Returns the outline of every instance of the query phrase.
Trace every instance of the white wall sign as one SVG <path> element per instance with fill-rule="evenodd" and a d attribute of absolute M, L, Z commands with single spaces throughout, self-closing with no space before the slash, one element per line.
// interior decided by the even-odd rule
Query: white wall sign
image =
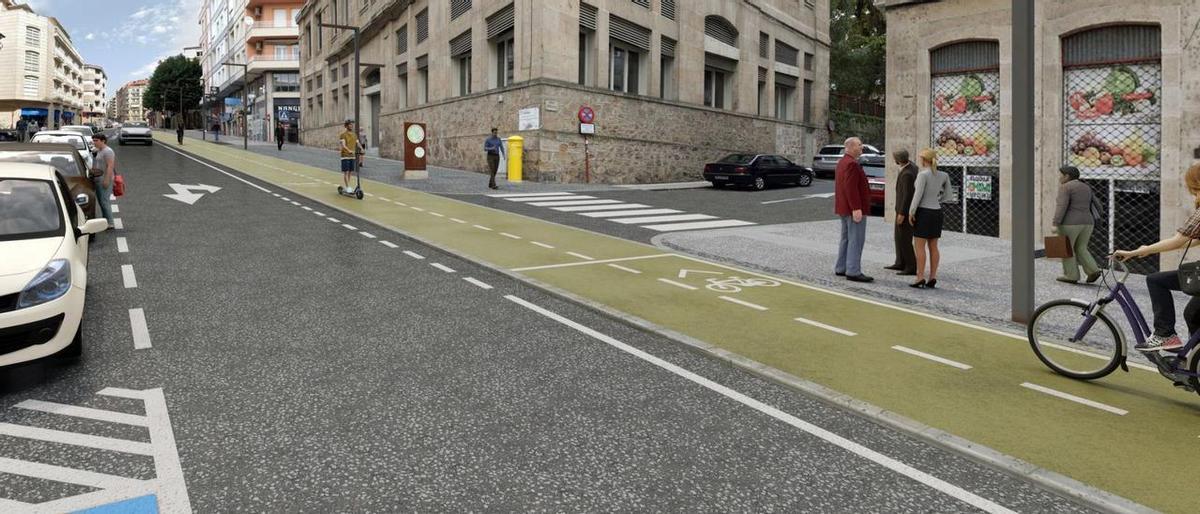
<path fill-rule="evenodd" d="M 536 130 L 540 129 L 540 109 L 537 107 L 532 107 L 530 108 L 520 109 L 518 116 L 518 130 L 521 131 Z"/>
<path fill-rule="evenodd" d="M 580 134 L 595 135 L 595 124 L 585 123 L 580 123 Z"/>

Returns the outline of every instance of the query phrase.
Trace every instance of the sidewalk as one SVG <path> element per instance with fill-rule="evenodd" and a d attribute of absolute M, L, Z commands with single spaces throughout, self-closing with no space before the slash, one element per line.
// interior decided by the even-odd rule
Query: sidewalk
<path fill-rule="evenodd" d="M 502 173 L 497 175 L 498 192 L 487 189 L 488 177 L 481 173 L 428 165 L 429 179 L 419 180 L 403 180 L 403 161 L 371 156 L 373 149 L 368 149 L 360 177 L 414 190 L 442 194 L 470 194 L 566 191 L 590 191 L 611 190 L 617 186 L 597 184 L 552 183 L 530 182 L 510 183 Z M 340 175 L 340 155 L 337 151 L 288 143 L 279 151 L 274 142 L 249 141 L 247 150 L 266 156 L 278 158 L 327 170 L 332 174 Z M 218 144 L 241 149 L 243 139 L 239 137 L 222 136 Z M 185 133 L 188 138 L 201 139 L 201 131 L 190 130 Z M 204 137 L 213 142 L 212 133 L 207 133 Z"/>

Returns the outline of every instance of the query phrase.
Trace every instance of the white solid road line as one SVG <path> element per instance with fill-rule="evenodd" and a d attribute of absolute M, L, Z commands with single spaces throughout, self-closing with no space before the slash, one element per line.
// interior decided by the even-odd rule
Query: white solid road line
<path fill-rule="evenodd" d="M 144 349 L 153 347 L 152 346 L 143 308 L 129 309 L 129 315 L 131 326 L 131 332 L 135 349 Z"/>
<path fill-rule="evenodd" d="M 658 278 L 657 280 L 664 283 L 688 290 L 697 290 L 698 288 L 685 284 L 668 279 L 664 278 Z"/>
<path fill-rule="evenodd" d="M 86 419 L 144 427 L 148 426 L 149 420 L 144 416 L 58 403 L 31 399 L 20 402 L 13 407 L 17 408 Z"/>
<path fill-rule="evenodd" d="M 558 201 L 534 202 L 527 204 L 539 207 L 558 207 L 575 206 L 598 205 L 608 205 L 624 203 L 624 201 L 608 199 L 593 199 L 591 200 L 578 200 Z"/>
<path fill-rule="evenodd" d="M 594 218 L 606 218 L 628 216 L 637 216 L 681 213 L 682 211 L 674 209 L 659 208 L 657 209 L 640 209 L 613 211 L 608 211 L 579 213 L 583 216 Z"/>
<path fill-rule="evenodd" d="M 124 229 L 123 220 L 120 218 L 114 218 L 113 221 L 113 228 L 117 230 L 122 230 Z"/>
<path fill-rule="evenodd" d="M 586 265 L 605 264 L 610 263 L 674 256 L 674 254 L 665 254 L 656 254 L 640 256 L 599 260 L 582 261 L 566 263 L 516 268 L 511 269 L 510 271 L 518 272 L 536 270 L 560 268 Z"/>
<path fill-rule="evenodd" d="M 618 264 L 613 264 L 611 263 L 607 266 L 617 269 L 630 273 L 635 274 L 641 274 L 642 272 L 638 270 L 626 267 Z"/>
<path fill-rule="evenodd" d="M 498 198 L 507 198 L 530 197 L 559 196 L 561 195 L 572 194 L 565 192 L 543 192 L 539 193 L 514 193 L 492 194 L 488 194 L 487 197 Z"/>
<path fill-rule="evenodd" d="M 168 146 L 160 146 L 178 154 L 179 154 L 202 165 L 226 175 L 234 179 L 244 183 L 263 192 L 273 194 L 277 197 L 278 195 L 265 188 L 231 173 L 225 171 L 204 162 L 181 151 L 172 148 Z"/>
<path fill-rule="evenodd" d="M 768 310 L 768 308 L 763 306 L 741 300 L 723 295 L 718 297 L 726 301 L 737 304 L 757 310 L 762 311 Z"/>
<path fill-rule="evenodd" d="M 358 230 L 358 228 L 354 226 L 347 224 L 343 223 L 341 226 L 349 230 L 356 231 Z"/>
<path fill-rule="evenodd" d="M 0 436 L 8 436 L 55 443 L 64 444 L 139 455 L 152 456 L 154 453 L 151 445 L 147 443 L 107 437 L 84 434 L 6 423 L 0 423 Z"/>
<path fill-rule="evenodd" d="M 948 359 L 902 346 L 896 345 L 891 347 L 892 349 L 942 364 L 962 370 L 968 370 L 972 369 L 972 366 Z"/>
<path fill-rule="evenodd" d="M 1062 399 L 1070 401 L 1118 415 L 1124 416 L 1129 412 L 1126 410 L 1098 402 L 1028 382 L 1025 382 L 1020 385 L 1026 388 Z"/>
<path fill-rule="evenodd" d="M 642 228 L 663 232 L 705 229 L 734 227 L 738 226 L 755 225 L 755 223 L 746 221 L 725 219 L 723 220 L 704 221 L 685 223 L 666 224 L 654 225 L 643 225 Z"/>
<path fill-rule="evenodd" d="M 368 232 L 362 231 L 358 233 L 363 236 L 371 239 L 375 239 L 376 237 L 375 235 Z"/>
<path fill-rule="evenodd" d="M 566 254 L 585 260 L 591 261 L 595 260 L 595 258 L 579 253 L 571 251 L 567 251 Z"/>
<path fill-rule="evenodd" d="M 535 197 L 506 198 L 506 200 L 517 202 L 538 202 L 568 200 L 581 200 L 596 199 L 592 196 L 568 194 L 559 194 L 559 195 Z"/>
<path fill-rule="evenodd" d="M 491 231 L 494 230 L 488 227 L 476 224 L 472 227 L 479 229 L 487 231 Z"/>
<path fill-rule="evenodd" d="M 423 256 L 412 251 L 406 250 L 402 252 L 412 258 L 420 260 L 424 259 L 424 257 Z"/>
<path fill-rule="evenodd" d="M 701 214 L 677 214 L 673 215 L 638 217 L 613 219 L 609 220 L 617 223 L 626 224 L 661 223 L 684 221 L 691 221 L 715 219 L 716 216 Z"/>
<path fill-rule="evenodd" d="M 395 244 L 389 241 L 383 240 L 380 241 L 380 245 L 381 244 L 388 247 L 394 249 L 399 247 Z"/>
<path fill-rule="evenodd" d="M 73 484 L 102 489 L 112 489 L 136 486 L 144 482 L 140 480 L 70 468 L 0 457 L 0 473 L 6 473 L 40 479 Z"/>
<path fill-rule="evenodd" d="M 620 341 L 513 295 L 505 295 L 506 299 L 624 352 L 701 386 L 807 433 L 849 452 L 983 511 L 995 514 L 1015 514 L 1013 511 L 991 501 L 846 438 L 807 422 L 783 411 Z"/>
<path fill-rule="evenodd" d="M 586 212 L 601 211 L 624 210 L 643 208 L 649 208 L 650 206 L 642 204 L 619 203 L 619 204 L 586 205 L 562 207 L 555 207 L 551 209 L 561 212 Z"/>
<path fill-rule="evenodd" d="M 493 286 L 472 277 L 464 277 L 463 280 L 479 287 L 483 289 L 488 290 L 493 289 Z"/>
<path fill-rule="evenodd" d="M 513 239 L 518 239 L 516 240 L 522 239 L 522 237 L 517 235 L 505 232 L 501 232 L 500 234 L 505 237 L 507 237 Z"/>
<path fill-rule="evenodd" d="M 119 253 L 128 253 L 129 249 L 127 241 L 125 237 L 117 237 L 116 239 L 117 249 Z"/>
<path fill-rule="evenodd" d="M 555 247 L 551 245 L 544 243 L 535 241 L 531 241 L 531 244 L 544 248 L 549 249 L 555 249 Z"/>
<path fill-rule="evenodd" d="M 448 273 L 453 273 L 457 272 L 454 269 L 442 264 L 438 263 L 432 263 L 429 265 L 433 267 Z"/>
<path fill-rule="evenodd" d="M 134 271 L 132 265 L 121 265 L 121 270 L 123 282 L 125 288 L 137 288 L 137 283 Z"/>
<path fill-rule="evenodd" d="M 829 325 L 805 318 L 798 317 L 793 320 L 830 331 L 843 335 L 853 337 L 858 335 L 853 332 Z"/>
<path fill-rule="evenodd" d="M 119 205 L 115 204 L 111 204 L 113 205 L 110 205 L 110 212 L 114 214 L 118 213 L 120 212 Z"/>

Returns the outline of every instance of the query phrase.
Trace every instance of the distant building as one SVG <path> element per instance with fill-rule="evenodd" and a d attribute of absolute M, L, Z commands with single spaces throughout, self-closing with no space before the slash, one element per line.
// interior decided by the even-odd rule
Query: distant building
<path fill-rule="evenodd" d="M 138 121 L 145 121 L 147 112 L 142 105 L 142 96 L 149 82 L 148 78 L 128 82 L 118 89 L 114 96 L 113 101 L 117 103 L 116 114 L 116 119 L 121 122 Z"/>
<path fill-rule="evenodd" d="M 1036 158 L 1038 235 L 1050 233 L 1061 165 L 1080 167 L 1084 181 L 1092 187 L 1102 208 L 1091 247 L 1095 256 L 1108 255 L 1113 249 L 1134 249 L 1174 233 L 1194 207 L 1180 176 L 1200 155 L 1200 43 L 1195 30 L 1200 23 L 1200 0 L 1148 0 L 1120 7 L 1085 0 L 1037 1 L 1036 66 Z M 960 204 L 947 209 L 948 229 L 1006 238 L 1011 236 L 1011 175 L 1028 171 L 1012 169 L 1011 83 L 1012 79 L 1011 4 L 1008 0 L 877 0 L 887 11 L 887 140 L 889 149 L 937 149 L 940 165 L 963 191 Z M 1157 260 L 1136 261 L 1142 272 L 1159 269 Z M 1180 256 L 1164 256 L 1160 266 L 1172 269 Z"/>
<path fill-rule="evenodd" d="M 201 59 L 203 54 L 202 47 L 198 46 L 189 46 L 191 47 L 186 47 L 182 50 L 181 54 L 187 58 L 192 59 Z"/>
<path fill-rule="evenodd" d="M 12 127 L 21 117 L 35 122 L 42 126 L 64 125 L 77 122 L 84 107 L 84 61 L 75 48 L 68 32 L 55 18 L 38 15 L 28 5 L 8 0 L 0 0 L 0 32 L 6 35 L 3 50 L 0 54 L 0 127 Z"/>
<path fill-rule="evenodd" d="M 591 180 L 612 183 L 698 179 L 704 163 L 730 152 L 779 153 L 807 163 L 824 138 L 829 90 L 829 0 L 549 0 L 536 2 L 503 0 L 378 0 L 372 3 L 312 0 L 301 11 L 302 134 L 306 144 L 333 147 L 344 120 L 354 117 L 353 76 L 361 77 L 362 126 L 369 146 L 390 157 L 400 158 L 403 122 L 428 123 L 430 163 L 483 171 L 482 142 L 492 127 L 525 138 L 525 174 L 531 180 L 577 182 L 585 178 L 585 146 L 577 113 L 583 105 L 593 107 L 595 135 L 589 140 Z M 321 22 L 362 27 L 362 68 L 354 70 L 351 31 L 320 27 Z"/>
<path fill-rule="evenodd" d="M 106 115 L 107 105 L 106 96 L 107 76 L 103 68 L 98 65 L 90 64 L 85 64 L 83 80 L 83 119 L 84 123 L 102 122 Z"/>

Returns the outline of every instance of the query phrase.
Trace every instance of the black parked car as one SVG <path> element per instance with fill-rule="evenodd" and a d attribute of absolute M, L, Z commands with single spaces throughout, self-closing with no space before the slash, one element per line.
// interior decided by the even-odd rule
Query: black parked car
<path fill-rule="evenodd" d="M 704 179 L 712 183 L 714 187 L 721 188 L 728 184 L 737 185 L 748 185 L 757 190 L 764 190 L 768 185 L 787 184 L 794 184 L 804 187 L 811 185 L 814 177 L 812 169 L 795 164 L 783 156 L 767 154 L 731 154 L 716 162 L 706 164 L 703 173 Z"/>

